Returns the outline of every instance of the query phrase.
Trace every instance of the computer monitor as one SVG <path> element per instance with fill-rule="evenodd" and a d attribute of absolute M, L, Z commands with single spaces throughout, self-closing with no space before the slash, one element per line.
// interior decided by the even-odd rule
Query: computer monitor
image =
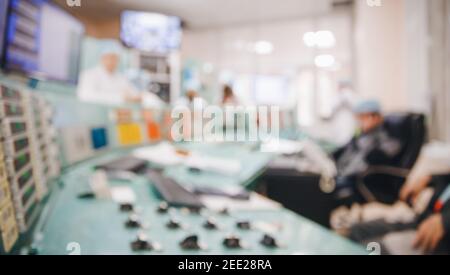
<path fill-rule="evenodd" d="M 2 64 L 4 59 L 3 60 L 4 54 L 4 46 L 6 35 L 7 24 L 6 23 L 9 4 L 9 0 L 0 0 L 0 64 Z"/>
<path fill-rule="evenodd" d="M 132 11 L 123 11 L 121 18 L 121 38 L 124 44 L 133 48 L 148 52 L 163 53 L 167 53 L 180 48 L 182 34 L 181 21 L 178 17 L 162 15 L 162 14 L 142 12 Z"/>
<path fill-rule="evenodd" d="M 5 47 L 5 68 L 10 71 L 16 71 L 24 73 L 31 77 L 75 83 L 77 82 L 79 69 L 79 58 L 81 47 L 81 41 L 84 34 L 84 26 L 76 19 L 60 8 L 51 3 L 47 0 L 12 0 L 10 6 L 10 11 L 7 21 L 8 25 L 8 29 Z"/>

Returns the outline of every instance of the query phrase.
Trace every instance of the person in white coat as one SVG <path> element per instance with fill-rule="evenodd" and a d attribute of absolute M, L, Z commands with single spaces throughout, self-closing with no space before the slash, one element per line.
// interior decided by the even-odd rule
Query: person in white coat
<path fill-rule="evenodd" d="M 118 72 L 118 69 L 120 58 L 118 49 L 110 47 L 102 52 L 101 60 L 99 64 L 95 67 L 86 71 L 81 74 L 77 93 L 80 100 L 82 101 L 100 104 L 117 105 L 128 103 L 141 103 L 142 98 L 139 92 L 125 77 Z"/>

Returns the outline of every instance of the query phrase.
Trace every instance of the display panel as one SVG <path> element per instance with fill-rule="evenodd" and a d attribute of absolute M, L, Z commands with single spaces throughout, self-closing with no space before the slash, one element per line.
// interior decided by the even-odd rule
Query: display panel
<path fill-rule="evenodd" d="M 181 25 L 181 21 L 178 17 L 170 16 L 166 16 L 161 14 L 131 11 L 123 11 L 121 18 L 121 39 L 127 46 L 148 52 L 167 53 L 177 49 L 180 47 L 182 35 Z"/>
<path fill-rule="evenodd" d="M 9 0 L 0 0 L 0 63 L 3 63 L 4 46 L 4 42 L 6 35 L 6 23 L 8 8 Z"/>
<path fill-rule="evenodd" d="M 84 34 L 84 26 L 78 21 L 66 12 L 45 0 L 11 0 L 10 11 L 7 21 L 8 26 L 5 47 L 5 68 L 8 70 L 22 72 L 32 77 L 63 81 L 75 83 L 78 79 L 80 53 L 81 47 L 81 40 Z"/>

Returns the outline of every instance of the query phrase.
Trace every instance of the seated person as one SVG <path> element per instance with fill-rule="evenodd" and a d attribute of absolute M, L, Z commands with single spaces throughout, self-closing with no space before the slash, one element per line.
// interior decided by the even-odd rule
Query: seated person
<path fill-rule="evenodd" d="M 403 201 L 413 201 L 426 187 L 434 187 L 434 195 L 425 211 L 417 216 L 414 220 L 408 223 L 402 222 L 389 222 L 385 220 L 377 220 L 356 225 L 351 228 L 349 232 L 349 238 L 355 241 L 365 243 L 376 241 L 380 243 L 385 253 L 392 253 L 392 251 L 386 251 L 388 242 L 383 242 L 385 236 L 391 233 L 398 233 L 399 236 L 404 235 L 404 241 L 400 243 L 401 249 L 397 248 L 402 254 L 415 253 L 419 253 L 446 254 L 450 253 L 450 175 L 445 175 L 441 176 L 424 176 L 407 184 L 402 188 L 400 196 Z M 406 236 L 413 231 L 415 237 L 409 240 Z"/>
<path fill-rule="evenodd" d="M 360 133 L 353 138 L 349 143 L 342 148 L 336 151 L 333 155 L 336 165 L 337 170 L 336 185 L 336 191 L 338 198 L 351 198 L 350 201 L 359 200 L 355 187 L 357 176 L 365 172 L 370 166 L 379 165 L 391 165 L 401 150 L 401 142 L 389 136 L 388 132 L 384 127 L 384 121 L 380 105 L 377 101 L 369 100 L 358 103 L 354 109 L 360 128 Z"/>

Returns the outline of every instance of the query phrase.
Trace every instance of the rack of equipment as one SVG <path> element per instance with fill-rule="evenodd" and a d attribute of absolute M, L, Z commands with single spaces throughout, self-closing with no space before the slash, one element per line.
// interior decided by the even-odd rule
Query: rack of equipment
<path fill-rule="evenodd" d="M 21 91 L 5 86 L 0 86 L 0 132 L 1 136 L 0 173 L 0 228 L 2 239 L 0 251 L 9 252 L 19 237 L 19 233 L 26 233 L 36 219 L 39 213 L 38 206 L 39 202 L 45 198 L 49 188 L 48 184 L 51 180 L 59 175 L 60 169 L 59 152 L 55 129 L 52 122 L 53 110 L 51 106 L 44 98 L 26 91 Z"/>

